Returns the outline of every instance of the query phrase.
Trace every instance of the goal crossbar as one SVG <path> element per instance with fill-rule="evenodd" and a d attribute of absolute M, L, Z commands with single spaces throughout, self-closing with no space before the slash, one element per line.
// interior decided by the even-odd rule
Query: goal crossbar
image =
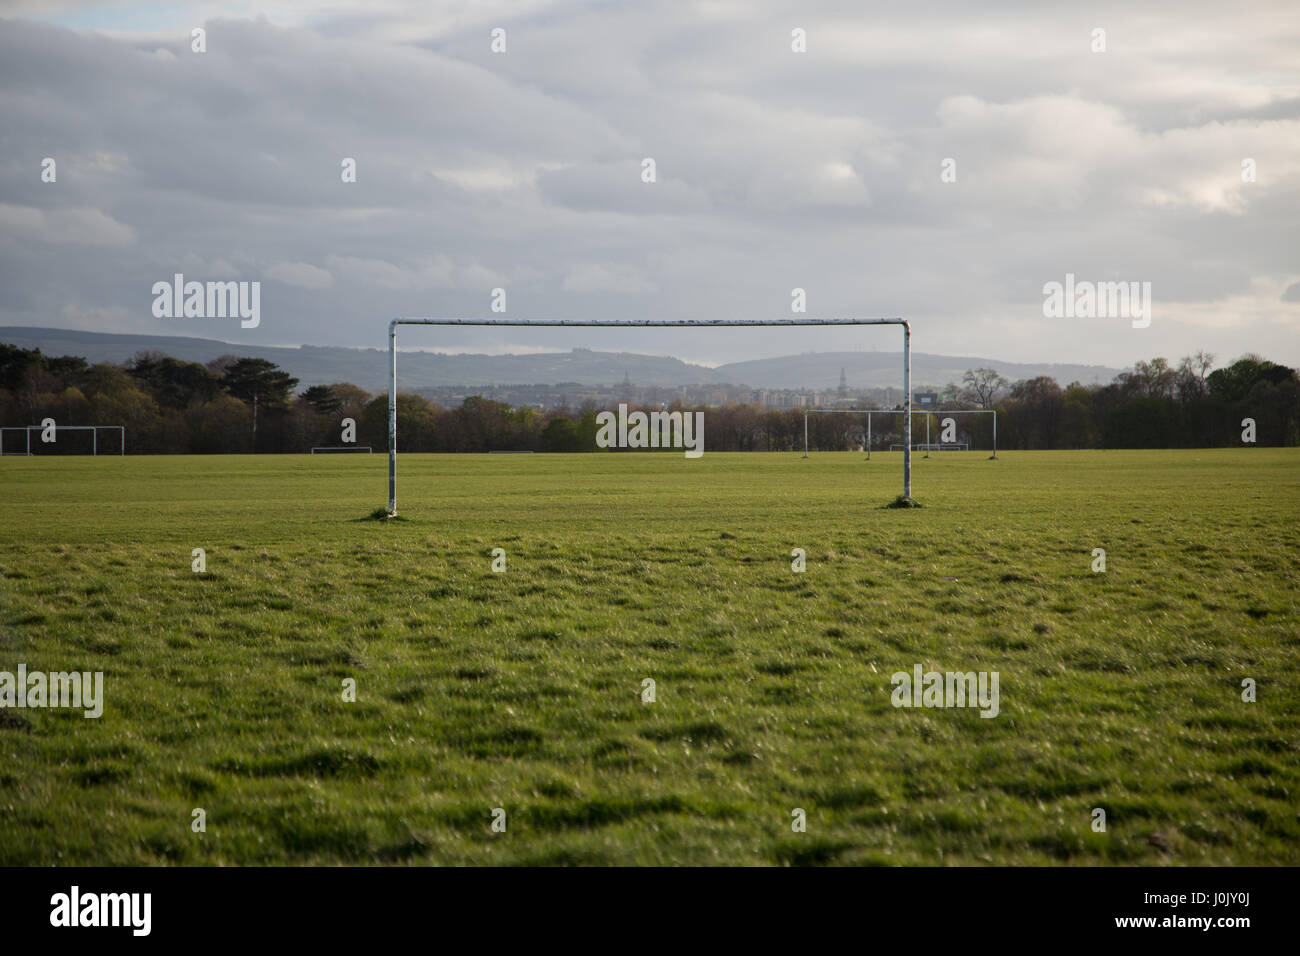
<path fill-rule="evenodd" d="M 901 326 L 903 333 L 903 384 L 906 416 L 905 436 L 908 447 L 904 453 L 903 497 L 911 499 L 911 448 L 910 325 L 906 319 L 894 318 L 822 318 L 731 320 L 504 320 L 447 318 L 394 318 L 389 323 L 390 379 L 389 412 L 389 493 L 388 514 L 396 515 L 396 471 L 397 365 L 397 326 L 405 325 L 452 326 L 573 327 L 644 328 L 784 327 L 819 326 L 861 326 L 894 325 Z"/>

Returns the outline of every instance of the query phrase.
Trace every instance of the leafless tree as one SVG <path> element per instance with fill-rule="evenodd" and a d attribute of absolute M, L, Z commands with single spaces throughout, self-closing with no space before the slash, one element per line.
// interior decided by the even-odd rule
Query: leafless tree
<path fill-rule="evenodd" d="M 990 408 L 999 391 L 1007 386 L 1007 380 L 993 369 L 987 368 L 981 368 L 966 371 L 963 377 L 963 384 L 965 388 L 963 396 L 966 400 L 974 402 L 986 409 Z"/>

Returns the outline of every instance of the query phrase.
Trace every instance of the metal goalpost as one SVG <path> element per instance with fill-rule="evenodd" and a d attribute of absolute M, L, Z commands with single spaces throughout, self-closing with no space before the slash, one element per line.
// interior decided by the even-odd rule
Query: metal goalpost
<path fill-rule="evenodd" d="M 396 488 L 397 348 L 397 327 L 401 325 L 550 327 L 677 328 L 841 326 L 899 325 L 903 331 L 903 387 L 905 395 L 905 436 L 907 444 L 904 455 L 903 498 L 911 499 L 911 451 L 910 324 L 902 318 L 860 318 L 724 320 L 541 320 L 535 321 L 444 318 L 393 318 L 389 324 L 390 379 L 388 436 L 389 454 L 389 516 L 396 516 Z"/>
<path fill-rule="evenodd" d="M 125 435 L 124 426 L 90 425 L 77 426 L 73 425 L 55 425 L 51 426 L 37 425 L 28 426 L 6 426 L 0 429 L 0 458 L 6 454 L 32 456 L 31 431 L 43 431 L 48 427 L 53 427 L 56 435 L 60 431 L 84 431 L 88 430 L 92 432 L 92 456 L 97 456 L 97 434 L 100 429 L 119 432 L 119 455 L 124 455 Z M 24 431 L 26 436 L 26 443 L 24 452 L 13 452 L 5 453 L 3 445 L 3 434 L 7 431 Z"/>
<path fill-rule="evenodd" d="M 851 409 L 829 408 L 804 408 L 804 436 L 805 442 L 804 459 L 809 456 L 808 414 L 844 414 L 867 415 L 866 449 L 868 461 L 871 453 L 871 418 L 872 414 L 899 415 L 905 414 L 902 409 Z M 957 409 L 951 410 L 909 409 L 908 424 L 912 415 L 921 414 L 926 415 L 926 436 L 925 449 L 927 458 L 931 447 L 929 428 L 929 416 L 937 416 L 941 419 L 951 415 L 992 415 L 992 460 L 997 458 L 996 430 L 997 414 L 995 409 Z M 912 446 L 910 428 L 905 428 L 905 451 L 909 452 Z"/>

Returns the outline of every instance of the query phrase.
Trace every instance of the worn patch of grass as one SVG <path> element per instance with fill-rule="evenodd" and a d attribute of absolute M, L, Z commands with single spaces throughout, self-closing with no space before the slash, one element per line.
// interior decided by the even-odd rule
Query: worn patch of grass
<path fill-rule="evenodd" d="M 1235 864 L 1300 862 L 1300 707 L 1300 452 L 1290 448 L 1168 452 L 942 454 L 914 461 L 914 490 L 925 509 L 884 509 L 901 488 L 901 455 L 744 455 L 402 456 L 398 484 L 402 522 L 356 519 L 387 496 L 383 457 L 7 458 L 0 463 L 0 670 L 104 670 L 107 702 L 99 721 L 61 710 L 0 710 L 0 864 L 436 863 L 455 864 Z M 892 707 L 891 673 L 925 669 L 1000 672 L 1001 713 Z M 808 833 L 791 833 L 792 809 L 807 810 Z M 191 572 L 191 549 L 206 549 L 207 574 Z M 1107 810 L 1108 832 L 1091 832 L 1092 808 Z M 207 810 L 207 833 L 190 832 L 193 808 Z M 807 573 L 791 572 L 791 549 L 806 549 Z M 1257 681 L 1258 703 L 1241 702 L 1242 679 Z M 1105 548 L 1108 572 L 1092 574 L 1093 548 Z M 507 832 L 491 832 L 495 807 L 507 811 Z M 495 547 L 507 551 L 507 571 L 490 571 Z M 642 703 L 643 679 L 655 680 L 656 703 Z M 344 680 L 356 681 L 357 702 L 343 701 Z"/>

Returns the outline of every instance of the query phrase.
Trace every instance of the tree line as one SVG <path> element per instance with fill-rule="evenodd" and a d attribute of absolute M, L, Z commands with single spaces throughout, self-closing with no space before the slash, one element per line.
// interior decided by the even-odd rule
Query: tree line
<path fill-rule="evenodd" d="M 343 382 L 296 391 L 299 381 L 267 360 L 226 355 L 205 364 L 182 361 L 157 352 L 142 352 L 125 364 L 98 363 L 0 344 L 0 422 L 5 426 L 39 425 L 48 418 L 60 425 L 124 425 L 129 453 L 302 453 L 314 446 L 340 446 L 345 418 L 355 422 L 355 444 L 387 449 L 388 397 Z M 1253 419 L 1258 445 L 1300 445 L 1300 381 L 1295 370 L 1250 354 L 1212 372 L 1213 357 L 1200 352 L 1172 367 L 1163 357 L 1139 363 L 1107 385 L 1059 384 L 1048 376 L 1009 383 L 992 369 L 973 369 L 945 390 L 953 400 L 936 410 L 930 426 L 936 442 L 943 408 L 982 408 L 996 411 L 999 448 L 1014 449 L 1215 447 L 1241 444 L 1243 419 Z M 455 408 L 438 405 L 415 393 L 400 393 L 397 412 L 400 447 L 407 452 L 596 451 L 597 407 L 538 409 L 471 397 Z M 797 451 L 804 443 L 804 410 L 734 404 L 707 408 L 674 404 L 670 410 L 705 411 L 705 449 L 713 451 Z M 823 451 L 862 448 L 866 421 L 855 415 L 809 415 L 807 428 L 810 449 Z M 960 416 L 957 438 L 976 448 L 991 448 L 992 416 Z M 902 442 L 902 415 L 873 415 L 872 448 Z M 90 439 L 68 434 L 40 453 L 77 453 L 89 450 Z M 924 441 L 923 418 L 915 417 L 913 441 Z"/>
<path fill-rule="evenodd" d="M 1105 385 L 1084 386 L 1076 382 L 1063 388 L 1050 377 L 1040 377 L 1009 384 L 985 368 L 966 373 L 966 397 L 972 397 L 972 382 L 983 384 L 985 395 L 992 384 L 993 403 L 998 408 L 999 446 L 1014 449 L 1153 448 L 1219 447 L 1241 445 L 1245 420 L 1251 420 L 1256 445 L 1293 446 L 1300 444 L 1300 379 L 1294 369 L 1267 361 L 1256 355 L 1246 355 L 1212 372 L 1214 356 L 1200 351 L 1171 366 L 1164 357 L 1140 362 Z"/>

